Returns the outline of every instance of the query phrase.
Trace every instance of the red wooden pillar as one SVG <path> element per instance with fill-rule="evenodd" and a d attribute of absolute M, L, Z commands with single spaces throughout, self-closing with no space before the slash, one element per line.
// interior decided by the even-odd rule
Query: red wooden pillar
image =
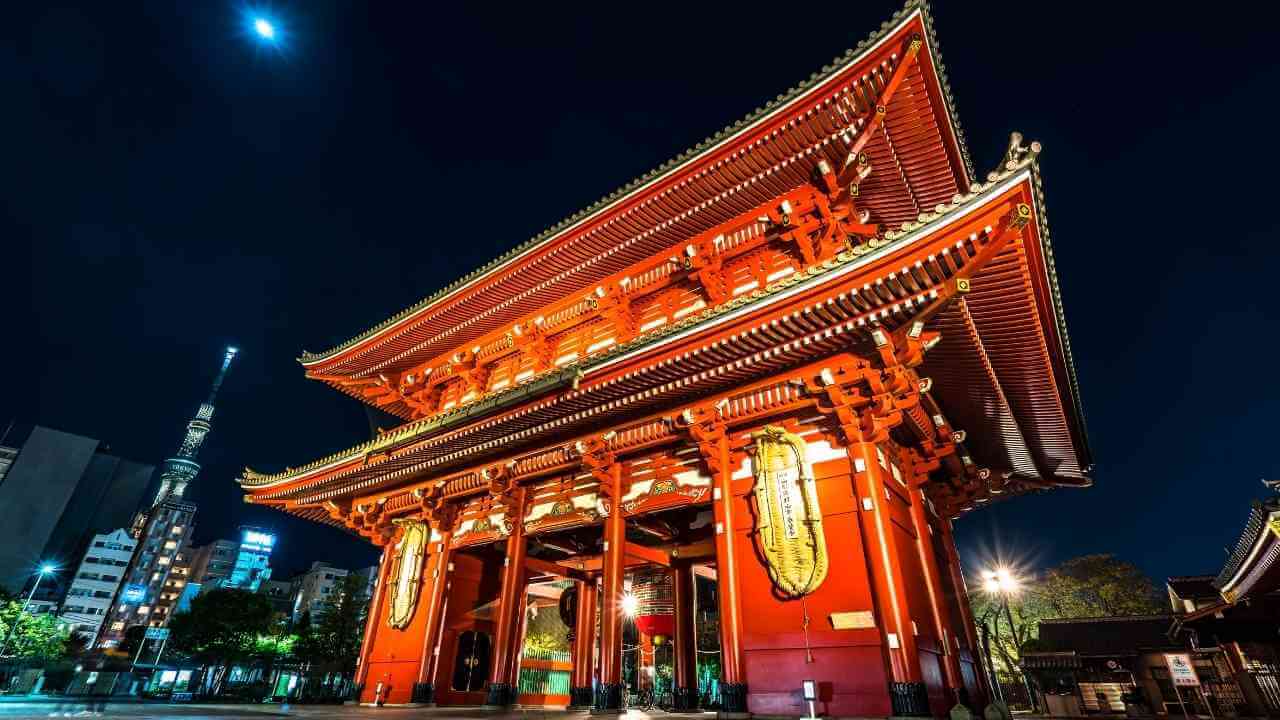
<path fill-rule="evenodd" d="M 601 602 L 602 617 L 601 622 L 600 683 L 594 699 L 595 712 L 613 711 L 622 712 L 622 687 L 621 667 L 623 578 L 625 571 L 625 524 L 621 502 L 621 464 L 613 463 L 610 467 L 612 489 L 608 494 L 611 500 L 610 512 L 604 525 L 603 582 Z"/>
<path fill-rule="evenodd" d="M 716 475 L 713 482 L 713 503 L 719 608 L 722 674 L 720 685 L 722 712 L 732 715 L 747 712 L 747 679 L 744 672 L 740 591 L 739 558 L 735 529 L 737 521 L 736 505 L 737 499 L 732 490 L 732 465 L 728 439 L 721 429 L 714 441 L 706 443 L 702 452 L 715 454 L 709 463 Z"/>
<path fill-rule="evenodd" d="M 523 522 L 524 488 L 516 488 L 511 491 L 506 512 L 512 528 L 507 540 L 497 614 L 492 663 L 486 706 L 506 707 L 514 704 L 516 700 L 516 689 L 510 680 L 514 667 L 518 669 L 520 652 L 518 635 L 524 609 L 526 540 Z"/>
<path fill-rule="evenodd" d="M 434 544 L 430 567 L 424 572 L 423 582 L 428 594 L 424 599 L 426 615 L 423 644 L 423 650 L 418 681 L 414 689 L 414 702 L 434 705 L 436 674 L 439 662 L 440 638 L 450 582 L 451 548 L 452 528 L 447 524 Z"/>
<path fill-rule="evenodd" d="M 389 560 L 392 549 L 392 543 L 385 543 L 383 549 L 378 575 L 373 595 L 367 616 L 366 625 L 359 658 L 356 682 L 358 694 L 365 694 L 361 688 L 366 682 L 370 666 L 370 656 L 377 631 L 380 626 L 383 615 L 382 608 L 382 601 L 389 571 L 392 564 Z"/>
<path fill-rule="evenodd" d="M 697 709 L 698 700 L 694 614 L 695 577 L 692 564 L 682 564 L 673 566 L 673 604 L 674 608 L 673 649 L 674 670 L 673 687 L 673 709 L 686 711 Z"/>
<path fill-rule="evenodd" d="M 900 547 L 894 536 L 890 495 L 886 485 L 890 473 L 885 466 L 891 461 L 878 447 L 876 442 L 852 442 L 847 450 L 854 465 L 854 481 L 860 509 L 860 526 L 868 556 L 870 572 L 892 680 L 889 689 L 895 715 L 911 715 L 928 712 L 927 691 L 921 681 L 920 664 L 900 554 L 914 549 Z"/>
<path fill-rule="evenodd" d="M 574 664 L 571 679 L 571 707 L 578 709 L 588 709 L 594 702 L 592 683 L 594 655 L 596 640 L 597 590 L 595 580 L 581 581 L 576 583 L 577 600 L 574 633 L 573 658 Z"/>
<path fill-rule="evenodd" d="M 952 637 L 956 629 L 952 628 L 951 620 L 943 605 L 944 601 L 941 596 L 941 578 L 933 540 L 933 529 L 927 515 L 928 511 L 923 491 L 917 490 L 911 508 L 912 521 L 918 540 L 917 547 L 923 571 L 935 632 L 941 650 L 946 684 L 954 693 L 964 686 Z M 958 696 L 953 696 L 951 700 L 959 700 Z"/>
<path fill-rule="evenodd" d="M 964 624 L 963 633 L 975 665 L 974 670 L 977 688 L 984 697 L 975 697 L 971 699 L 977 705 L 985 705 L 992 696 L 992 690 L 989 686 L 989 678 L 987 664 L 990 659 L 984 657 L 978 641 L 976 626 L 967 592 L 967 587 L 964 579 L 962 566 L 955 545 L 951 521 L 945 518 L 940 524 L 943 535 L 943 545 L 948 557 L 948 566 L 956 598 Z"/>

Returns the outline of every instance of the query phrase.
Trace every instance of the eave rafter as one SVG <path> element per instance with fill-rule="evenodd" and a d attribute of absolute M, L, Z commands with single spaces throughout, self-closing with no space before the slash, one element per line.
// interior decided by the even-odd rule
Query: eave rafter
<path fill-rule="evenodd" d="M 407 340 L 441 358 L 441 336 L 428 337 L 427 327 L 446 333 L 470 326 L 489 329 L 499 319 L 489 311 L 509 301 L 528 307 L 523 290 L 506 281 L 514 259 L 536 259 L 544 268 L 551 255 L 569 256 L 565 242 L 587 244 L 571 254 L 604 268 L 617 261 L 587 255 L 601 248 L 590 236 L 603 230 L 607 245 L 627 255 L 633 240 L 622 241 L 618 228 L 646 228 L 642 223 L 659 222 L 643 234 L 677 238 L 681 226 L 713 205 L 740 207 L 743 197 L 761 197 L 764 189 L 795 181 L 794 159 L 778 155 L 790 149 L 803 148 L 799 157 L 827 154 L 838 167 L 838 159 L 855 142 L 854 158 L 870 149 L 877 167 L 889 162 L 884 137 L 898 133 L 917 151 L 903 177 L 875 184 L 871 206 L 897 209 L 880 221 L 895 223 L 910 217 L 910 208 L 893 199 L 912 183 L 927 182 L 930 205 L 968 187 L 972 173 L 954 114 L 927 7 L 911 2 L 870 38 L 787 95 L 673 162 L 522 248 L 375 329 L 321 355 L 304 354 L 303 363 L 311 371 L 367 376 L 380 372 L 403 372 Z M 453 305 L 473 299 L 501 283 L 510 288 L 498 303 L 492 299 L 475 312 L 433 324 L 432 315 L 448 316 Z M 743 169 L 766 168 L 766 173 L 747 179 L 756 189 L 742 193 L 718 184 L 726 178 L 743 179 Z M 391 401 L 384 408 L 409 418 L 410 404 Z M 944 157 L 950 170 L 944 183 L 937 174 L 936 157 Z M 872 132 L 858 133 L 849 118 L 870 128 Z M 910 88 L 901 102 L 893 101 L 899 87 Z M 457 342 L 472 344 L 470 329 Z M 577 272 L 567 267 L 554 281 Z M 578 287 L 597 281 L 583 275 Z"/>
<path fill-rule="evenodd" d="M 825 158 L 814 162 L 811 181 L 763 206 L 739 214 L 736 218 L 698 234 L 683 245 L 658 252 L 645 261 L 606 278 L 589 293 L 528 314 L 506 330 L 483 337 L 471 345 L 397 373 L 347 377 L 308 372 L 308 376 L 334 384 L 376 406 L 412 420 L 449 411 L 538 376 L 569 359 L 575 364 L 610 345 L 631 341 L 644 329 L 635 311 L 643 298 L 652 305 L 654 298 L 689 288 L 703 297 L 705 306 L 715 306 L 732 300 L 738 290 L 726 279 L 729 263 L 751 264 L 752 254 L 773 246 L 794 253 L 798 273 L 826 261 L 842 250 L 874 247 L 884 236 L 885 225 L 875 223 L 870 211 L 858 207 L 859 184 L 873 172 L 864 148 L 883 127 L 887 109 L 924 44 L 919 34 L 904 40 L 892 71 L 868 112 L 831 133 L 853 137 L 841 168 L 837 172 Z M 549 335 L 563 336 L 580 327 L 603 325 L 613 328 L 613 334 L 592 344 L 584 341 L 573 356 L 556 358 Z M 773 168 L 759 168 L 754 176 L 739 183 L 744 186 L 767 176 Z M 495 368 L 504 366 L 511 369 L 497 384 L 490 384 Z M 761 268 L 754 283 L 760 287 L 768 281 L 766 269 Z M 730 244 L 725 238 L 752 235 L 745 241 Z M 456 392 L 442 392 L 450 384 Z M 807 162 L 798 154 L 794 161 Z M 670 313 L 678 319 L 681 310 Z"/>

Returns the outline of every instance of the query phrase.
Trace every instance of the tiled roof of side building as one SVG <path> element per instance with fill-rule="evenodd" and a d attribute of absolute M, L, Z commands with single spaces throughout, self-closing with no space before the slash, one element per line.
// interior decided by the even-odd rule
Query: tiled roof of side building
<path fill-rule="evenodd" d="M 1168 636 L 1174 617 L 1166 614 L 1155 615 L 1098 617 L 1093 618 L 1041 620 L 1039 631 L 1039 648 L 1046 652 L 1074 652 L 1084 656 L 1116 656 L 1137 654 L 1141 652 L 1176 648 L 1181 646 Z"/>

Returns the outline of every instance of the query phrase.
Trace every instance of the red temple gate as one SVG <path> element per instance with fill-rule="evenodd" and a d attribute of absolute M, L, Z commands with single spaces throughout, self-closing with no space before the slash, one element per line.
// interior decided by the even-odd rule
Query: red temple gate
<path fill-rule="evenodd" d="M 833 716 L 943 715 L 958 699 L 984 697 L 972 621 L 951 522 L 973 508 L 1032 489 L 1088 485 L 1089 455 L 1054 273 L 1034 145 L 1015 137 L 997 172 L 975 181 L 952 113 L 926 10 L 912 3 L 872 38 L 778 102 L 488 266 L 336 349 L 302 358 L 308 375 L 406 421 L 356 448 L 278 474 L 243 473 L 246 500 L 355 531 L 383 548 L 382 568 L 358 672 L 362 702 L 508 705 L 516 703 L 530 583 L 572 580 L 576 589 L 570 703 L 606 711 L 622 707 L 622 640 L 626 576 L 633 570 L 670 573 L 675 706 L 696 708 L 694 569 L 717 578 L 722 713 L 802 716 L 801 682 L 817 682 L 820 711 Z"/>

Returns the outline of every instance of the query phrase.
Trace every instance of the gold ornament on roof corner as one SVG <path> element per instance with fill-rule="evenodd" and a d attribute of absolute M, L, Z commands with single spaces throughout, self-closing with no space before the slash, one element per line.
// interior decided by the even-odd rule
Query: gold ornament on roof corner
<path fill-rule="evenodd" d="M 417 605 L 426 547 L 430 530 L 425 522 L 415 519 L 396 519 L 392 522 L 403 529 L 402 537 L 395 547 L 392 567 L 389 573 L 390 589 L 387 625 L 394 629 L 403 629 L 409 625 Z"/>
<path fill-rule="evenodd" d="M 752 459 L 757 509 L 757 542 L 766 561 L 771 579 L 781 593 L 789 597 L 801 597 L 814 591 L 824 580 L 828 570 L 829 560 L 815 480 L 806 456 L 806 446 L 803 439 L 778 427 L 766 426 L 755 438 L 755 452 Z"/>

